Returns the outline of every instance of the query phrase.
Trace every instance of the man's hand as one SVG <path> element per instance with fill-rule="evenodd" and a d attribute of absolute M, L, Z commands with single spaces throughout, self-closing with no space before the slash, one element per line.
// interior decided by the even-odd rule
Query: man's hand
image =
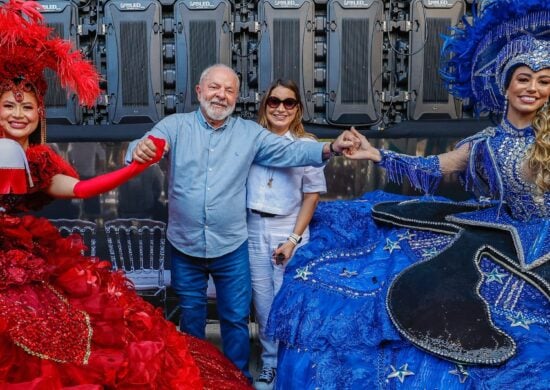
<path fill-rule="evenodd" d="M 139 142 L 134 149 L 132 155 L 133 161 L 140 163 L 146 163 L 152 161 L 156 156 L 157 148 L 155 144 L 151 139 L 147 137 Z M 169 146 L 166 141 L 164 148 L 164 152 L 167 152 L 169 150 Z"/>
<path fill-rule="evenodd" d="M 367 138 L 361 135 L 353 126 L 350 131 L 357 140 L 359 140 L 359 145 L 353 148 L 349 148 L 343 151 L 344 156 L 350 159 L 359 160 L 370 160 L 374 162 L 379 162 L 382 157 L 379 150 L 371 145 L 367 139 Z"/>

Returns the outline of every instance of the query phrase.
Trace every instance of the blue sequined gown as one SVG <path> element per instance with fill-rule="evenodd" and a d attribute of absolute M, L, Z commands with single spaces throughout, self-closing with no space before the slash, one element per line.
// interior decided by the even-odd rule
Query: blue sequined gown
<path fill-rule="evenodd" d="M 500 365 L 458 364 L 435 356 L 415 346 L 398 331 L 388 315 L 387 294 L 392 281 L 409 266 L 427 261 L 455 243 L 455 236 L 376 223 L 372 217 L 372 208 L 378 203 L 391 201 L 448 202 L 444 199 L 431 197 L 413 198 L 381 192 L 368 193 L 358 200 L 326 202 L 319 205 L 311 226 L 311 242 L 298 251 L 286 269 L 283 286 L 273 305 L 267 330 L 280 342 L 277 384 L 277 389 L 528 389 L 548 389 L 550 381 L 550 310 L 548 284 L 550 194 L 538 192 L 520 173 L 525 154 L 534 140 L 533 129 L 517 129 L 504 121 L 499 126 L 487 129 L 463 141 L 471 143 L 470 166 L 463 176 L 466 186 L 496 199 L 492 202 L 481 196 L 481 202 L 489 206 L 473 212 L 454 215 L 452 220 L 475 226 L 487 226 L 511 233 L 517 254 L 519 273 L 488 256 L 483 256 L 476 262 L 479 272 L 477 290 L 485 303 L 494 325 L 511 337 L 515 343 L 514 355 Z M 417 289 L 425 288 L 432 282 L 426 279 Z M 437 307 L 433 307 L 433 316 L 438 317 Z"/>

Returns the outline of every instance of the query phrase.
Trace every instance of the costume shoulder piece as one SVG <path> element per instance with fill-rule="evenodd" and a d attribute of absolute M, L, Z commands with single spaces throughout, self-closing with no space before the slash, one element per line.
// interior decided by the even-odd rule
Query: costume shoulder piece
<path fill-rule="evenodd" d="M 65 161 L 47 145 L 37 145 L 35 146 L 30 146 L 25 153 L 26 153 L 32 185 L 29 189 L 27 193 L 0 195 L 0 206 L 10 212 L 34 210 L 38 210 L 55 199 L 47 194 L 46 190 L 50 185 L 53 177 L 58 174 L 67 175 L 73 177 L 78 178 L 77 171 Z"/>
<path fill-rule="evenodd" d="M 78 175 L 74 168 L 71 166 L 49 147 L 45 145 L 30 146 L 26 152 L 32 177 L 35 183 L 35 187 L 31 188 L 29 192 L 34 192 L 46 189 L 51 183 L 52 177 L 58 174 L 62 174 L 78 178 Z"/>
<path fill-rule="evenodd" d="M 478 141 L 484 140 L 495 135 L 498 128 L 494 127 L 488 127 L 479 132 L 472 135 L 459 141 L 454 148 L 458 148 L 464 144 L 471 143 L 480 142 Z"/>

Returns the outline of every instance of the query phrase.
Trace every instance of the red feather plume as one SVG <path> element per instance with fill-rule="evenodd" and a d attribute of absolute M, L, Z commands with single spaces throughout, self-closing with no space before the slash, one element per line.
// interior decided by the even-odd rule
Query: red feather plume
<path fill-rule="evenodd" d="M 44 68 L 50 68 L 57 74 L 63 88 L 70 90 L 77 94 L 82 105 L 93 106 L 100 93 L 98 73 L 91 63 L 85 60 L 80 52 L 76 51 L 70 42 L 63 39 L 52 36 L 52 29 L 46 26 L 40 11 L 41 5 L 34 1 L 11 0 L 0 7 L 0 84 L 4 81 L 22 78 L 30 82 L 37 89 L 37 93 L 43 96 L 47 86 L 43 74 Z"/>

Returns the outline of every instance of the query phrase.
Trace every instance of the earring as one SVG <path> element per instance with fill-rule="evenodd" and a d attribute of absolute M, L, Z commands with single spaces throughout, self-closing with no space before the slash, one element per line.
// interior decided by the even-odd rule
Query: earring
<path fill-rule="evenodd" d="M 45 144 L 46 142 L 46 121 L 45 112 L 44 108 L 40 107 L 38 110 L 40 119 L 39 123 L 40 127 L 40 144 Z"/>
<path fill-rule="evenodd" d="M 46 122 L 45 118 L 40 121 L 40 125 L 41 129 L 39 130 L 41 131 L 40 138 L 40 144 L 44 145 L 47 141 L 46 140 Z"/>
<path fill-rule="evenodd" d="M 506 93 L 504 96 L 504 106 L 503 115 L 503 119 L 506 119 L 507 117 L 509 101 L 508 100 L 508 96 Z"/>

